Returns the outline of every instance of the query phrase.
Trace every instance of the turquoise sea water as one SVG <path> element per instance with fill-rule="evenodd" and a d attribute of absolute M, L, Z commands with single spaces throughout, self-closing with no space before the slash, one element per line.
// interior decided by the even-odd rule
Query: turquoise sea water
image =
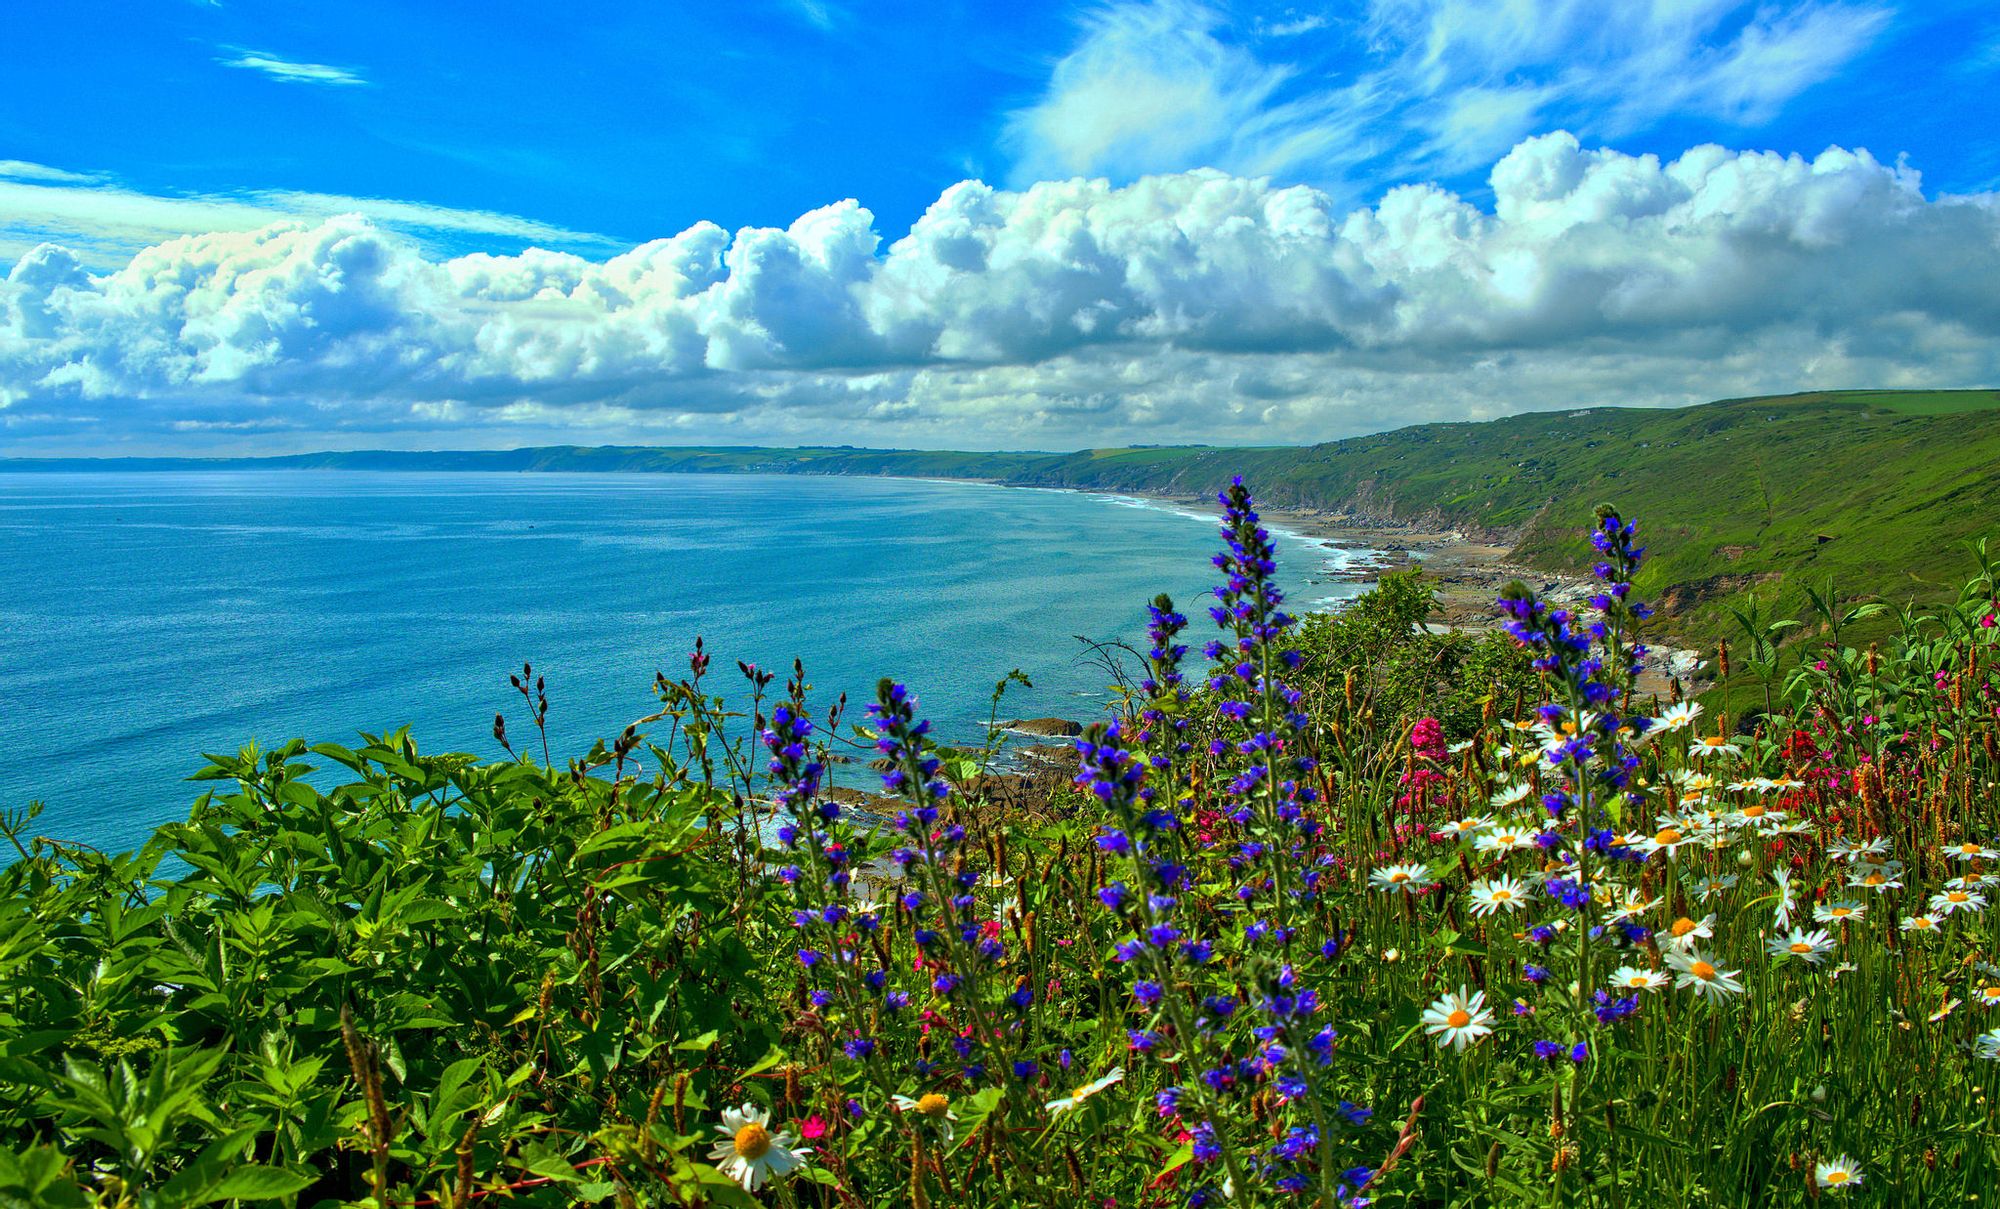
<path fill-rule="evenodd" d="M 134 846 L 160 821 L 182 816 L 201 787 L 184 781 L 208 752 L 296 737 L 337 741 L 410 723 L 421 748 L 501 755 L 489 732 L 495 711 L 506 711 L 517 746 L 532 730 L 506 679 L 526 659 L 547 677 L 557 760 L 651 710 L 654 670 L 680 677 L 697 633 L 715 657 L 710 682 L 735 694 L 740 658 L 782 671 L 800 655 L 824 703 L 847 690 L 856 722 L 878 676 L 907 680 L 946 738 L 977 736 L 994 680 L 1018 666 L 1036 687 L 1010 690 L 1001 716 L 1089 716 L 1102 700 L 1103 673 L 1082 662 L 1074 635 L 1139 641 L 1150 596 L 1170 590 L 1205 638 L 1215 524 L 1196 512 L 1112 497 L 929 481 L 776 476 L 247 472 L 0 475 L 0 808 L 46 802 L 36 832 L 114 848 Z M 1280 534 L 1282 569 L 1299 607 L 1359 590 L 1310 578 L 1346 557 L 1315 541 Z"/>

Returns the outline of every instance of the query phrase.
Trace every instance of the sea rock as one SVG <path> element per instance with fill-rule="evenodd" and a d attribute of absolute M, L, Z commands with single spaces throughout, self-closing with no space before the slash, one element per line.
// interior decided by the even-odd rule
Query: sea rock
<path fill-rule="evenodd" d="M 1046 717 L 1034 719 L 1014 719 L 1005 724 L 1004 729 L 1024 734 L 1042 737 L 1072 737 L 1082 734 L 1083 724 L 1066 719 Z"/>

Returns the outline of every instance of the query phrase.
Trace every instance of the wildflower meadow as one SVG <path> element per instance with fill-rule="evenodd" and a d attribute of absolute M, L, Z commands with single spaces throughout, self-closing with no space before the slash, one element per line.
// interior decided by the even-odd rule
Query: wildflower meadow
<path fill-rule="evenodd" d="M 1572 611 L 1515 584 L 1498 601 L 1507 631 L 1412 664 L 1408 617 L 1358 645 L 1340 617 L 1295 623 L 1249 489 L 1225 490 L 1212 600 L 1157 601 L 1102 714 L 1075 743 L 1076 783 L 1034 811 L 985 800 L 1003 743 L 941 745 L 912 685 L 885 681 L 866 705 L 817 696 L 805 668 L 717 670 L 703 645 L 656 683 L 654 711 L 580 756 L 559 762 L 543 740 L 551 693 L 529 667 L 493 733 L 507 759 L 423 752 L 407 733 L 210 757 L 194 812 L 128 855 L 33 836 L 32 810 L 4 820 L 13 860 L 0 875 L 0 1203 L 10 1206 L 371 1205 L 961 1207 L 1970 1205 L 2000 1197 L 2000 955 L 1991 903 L 2000 890 L 2000 642 L 1995 561 L 1976 548 L 1958 602 L 1919 613 L 1811 587 L 1799 618 L 1744 616 L 1730 675 L 1759 702 L 1749 711 L 1637 690 L 1649 622 L 1639 527 L 1607 505 L 1591 521 L 1595 590 Z"/>

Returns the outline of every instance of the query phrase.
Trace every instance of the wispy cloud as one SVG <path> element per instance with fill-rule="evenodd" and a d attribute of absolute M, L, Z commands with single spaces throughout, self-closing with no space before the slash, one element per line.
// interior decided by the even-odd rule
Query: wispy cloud
<path fill-rule="evenodd" d="M 823 32 L 833 32 L 846 17 L 846 13 L 826 0 L 789 0 L 789 7 L 807 22 Z"/>
<path fill-rule="evenodd" d="M 101 175 L 76 172 L 34 162 L 8 159 L 0 159 L 0 180 L 25 181 L 45 183 L 78 184 L 92 183 L 104 179 Z"/>
<path fill-rule="evenodd" d="M 44 242 L 62 243 L 94 268 L 118 265 L 140 249 L 188 234 L 249 231 L 288 221 L 319 221 L 335 215 L 360 213 L 388 230 L 399 231 L 434 249 L 463 250 L 482 241 L 604 253 L 622 246 L 621 241 L 500 212 L 439 206 L 413 201 L 300 191 L 254 190 L 229 193 L 160 194 L 136 190 L 109 176 L 16 161 L 0 161 L 0 265 Z"/>
<path fill-rule="evenodd" d="M 1894 15 L 1885 0 L 1714 0 L 1606 5 L 1600 0 L 1374 0 L 1360 21 L 1332 24 L 1295 12 L 1242 26 L 1223 9 L 1199 0 L 1117 0 L 1085 13 L 1075 47 L 1054 65 L 1044 93 L 1009 118 L 1004 139 L 1016 158 L 1017 183 L 1051 175 L 1106 174 L 1120 178 L 1207 165 L 1245 174 L 1270 173 L 1329 186 L 1468 171 L 1492 160 L 1527 135 L 1560 126 L 1605 139 L 1626 136 L 1678 116 L 1699 116 L 1751 128 L 1767 122 L 1798 94 L 1837 75 L 1871 47 Z"/>
<path fill-rule="evenodd" d="M 357 70 L 339 66 L 288 60 L 273 54 L 236 47 L 229 47 L 215 60 L 224 66 L 255 71 L 277 81 L 339 87 L 362 86 L 369 82 Z"/>

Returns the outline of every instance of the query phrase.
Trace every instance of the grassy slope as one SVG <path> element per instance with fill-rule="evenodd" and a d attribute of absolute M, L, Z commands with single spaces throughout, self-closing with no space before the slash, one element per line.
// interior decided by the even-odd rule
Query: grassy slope
<path fill-rule="evenodd" d="M 1418 520 L 1503 534 L 1523 561 L 1552 569 L 1581 565 L 1580 532 L 1596 502 L 1609 499 L 1638 521 L 1657 554 L 1643 587 L 1666 602 L 1676 634 L 1707 637 L 1723 631 L 1722 606 L 1775 575 L 1834 581 L 1844 594 L 1880 594 L 1894 600 L 1942 595 L 1963 576 L 1963 539 L 2000 531 L 2000 391 L 1833 392 L 1734 400 L 1681 409 L 1596 409 L 1526 414 L 1489 422 L 1427 425 L 1310 447 L 1232 448 L 1153 447 L 1058 454 L 810 449 L 561 447 L 490 453 L 345 453 L 258 460 L 271 466 L 415 469 L 696 471 L 861 474 L 984 478 L 1016 484 L 1205 494 L 1243 473 L 1269 505 L 1346 509 L 1377 518 Z M 77 463 L 38 463 L 39 469 L 76 468 Z"/>
<path fill-rule="evenodd" d="M 1382 518 L 1416 519 L 1503 534 L 1522 561 L 1552 569 L 1583 565 L 1587 551 L 1578 538 L 1596 502 L 1609 500 L 1638 521 L 1657 555 L 1646 573 L 1645 589 L 1666 598 L 1675 632 L 1706 637 L 1722 631 L 1724 605 L 1776 574 L 1817 583 L 1830 576 L 1845 595 L 1876 592 L 1894 600 L 1942 596 L 1964 577 L 1964 539 L 2000 532 L 2000 391 L 1846 392 L 1735 400 L 1679 410 L 1611 409 L 1529 414 L 1485 423 L 1427 425 L 1300 450 L 1187 450 L 1171 461 L 1113 451 L 1068 456 L 1021 476 L 1028 481 L 1117 488 L 1213 489 L 1236 471 L 1253 477 L 1264 499 L 1277 504 L 1347 507 Z"/>

